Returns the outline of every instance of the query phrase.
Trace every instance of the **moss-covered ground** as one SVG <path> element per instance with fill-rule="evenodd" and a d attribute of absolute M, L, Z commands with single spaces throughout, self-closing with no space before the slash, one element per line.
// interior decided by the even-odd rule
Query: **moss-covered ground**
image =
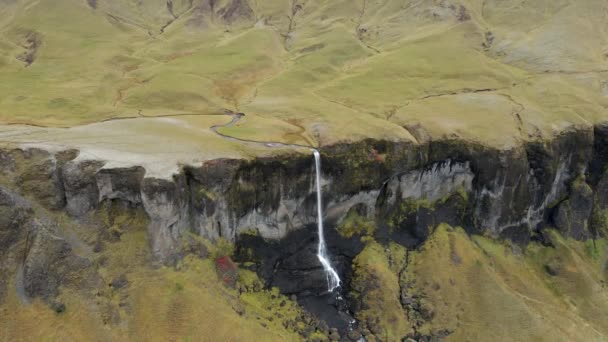
<path fill-rule="evenodd" d="M 441 225 L 420 250 L 411 253 L 407 273 L 407 292 L 425 300 L 433 314 L 417 328 L 422 334 L 435 333 L 443 328 L 451 332 L 448 339 L 454 341 L 491 339 L 497 341 L 598 341 L 605 340 L 608 335 L 608 295 L 605 265 L 607 252 L 604 240 L 583 243 L 564 238 L 556 233 L 551 233 L 552 247 L 532 243 L 526 249 L 477 236 L 469 237 L 462 229 Z"/>
<path fill-rule="evenodd" d="M 446 341 L 604 341 L 608 335 L 608 299 L 607 276 L 608 246 L 604 240 L 581 242 L 564 238 L 556 232 L 549 232 L 552 247 L 533 243 L 526 248 L 478 236 L 469 236 L 461 229 L 441 224 L 418 250 L 408 250 L 393 243 L 385 247 L 368 238 L 366 248 L 354 259 L 351 297 L 357 310 L 356 316 L 364 330 L 370 330 L 378 339 L 391 341 L 406 336 L 444 336 Z"/>
<path fill-rule="evenodd" d="M 76 224 L 62 214 L 53 214 L 36 207 L 37 212 L 55 218 L 60 226 L 58 234 L 65 237 L 73 247 L 73 252 L 90 260 L 101 280 L 98 287 L 77 288 L 70 286 L 67 278 L 56 301 L 65 305 L 65 311 L 58 313 L 40 299 L 25 299 L 18 291 L 12 266 L 7 268 L 7 288 L 0 304 L 0 341 L 209 341 L 299 341 L 305 331 L 312 331 L 310 336 L 325 340 L 324 333 L 311 328 L 302 319 L 304 313 L 302 308 L 275 288 L 266 289 L 256 273 L 239 268 L 236 287 L 226 286 L 216 270 L 216 258 L 231 254 L 232 245 L 225 241 L 214 244 L 195 237 L 189 237 L 203 246 L 204 253 L 189 254 L 175 265 L 164 265 L 155 261 L 150 251 L 147 235 L 147 218 L 141 211 L 106 202 L 89 223 Z M 5 256 L 2 263 L 19 263 L 12 258 L 19 258 L 22 254 Z"/>

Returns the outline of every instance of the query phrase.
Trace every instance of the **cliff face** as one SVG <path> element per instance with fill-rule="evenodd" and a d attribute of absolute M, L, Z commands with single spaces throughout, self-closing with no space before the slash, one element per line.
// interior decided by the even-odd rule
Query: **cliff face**
<path fill-rule="evenodd" d="M 147 177 L 144 167 L 106 168 L 103 161 L 77 159 L 78 151 L 73 150 L 51 153 L 36 149 L 4 149 L 0 155 L 2 172 L 0 238 L 3 271 L 16 277 L 16 290 L 24 300 L 41 298 L 59 313 L 66 308 L 57 298 L 60 289 L 93 291 L 101 286 L 104 266 L 93 257 L 134 227 L 145 228 L 152 259 L 173 266 L 187 255 L 202 253 L 193 235 L 217 242 L 227 240 L 235 244 L 235 259 L 258 274 L 268 287 L 278 287 L 283 294 L 296 294 L 303 305 L 335 326 L 345 328 L 337 313 L 328 314 L 335 306 L 320 305 L 315 295 L 325 292 L 325 276 L 316 256 L 314 165 L 312 155 L 301 153 L 249 160 L 220 159 L 185 167 L 170 180 Z M 327 240 L 332 262 L 343 277 L 344 288 L 355 314 L 366 317 L 374 287 L 368 288 L 365 281 L 381 282 L 392 277 L 400 287 L 401 305 L 415 331 L 430 319 L 418 302 L 411 309 L 411 285 L 405 278 L 408 252 L 425 245 L 439 224 L 463 227 L 468 234 L 492 237 L 523 248 L 531 242 L 552 246 L 556 242 L 548 236 L 554 227 L 563 236 L 581 241 L 605 237 L 608 213 L 607 125 L 598 125 L 591 129 L 566 131 L 550 141 L 529 142 L 506 151 L 456 140 L 432 141 L 420 145 L 373 140 L 322 148 L 322 181 Z M 384 252 L 369 241 L 392 247 L 386 257 L 396 276 L 377 275 L 363 266 L 365 255 Z M 10 284 L 5 278 L 0 283 L 0 295 L 6 292 Z M 422 317 L 418 325 L 412 317 Z M 435 331 L 433 337 L 446 333 Z"/>
<path fill-rule="evenodd" d="M 443 222 L 464 227 L 468 232 L 506 238 L 523 244 L 532 239 L 542 239 L 542 228 L 552 226 L 566 235 L 582 241 L 603 235 L 608 177 L 603 173 L 607 162 L 605 143 L 608 138 L 608 125 L 598 125 L 592 130 L 571 130 L 545 142 L 530 142 L 509 150 L 500 150 L 455 140 L 435 141 L 420 145 L 369 140 L 354 144 L 332 146 L 322 149 L 323 192 L 327 224 L 336 227 L 351 210 L 376 223 L 378 238 L 397 240 L 410 248 L 424 241 L 433 227 Z M 314 175 L 313 157 L 304 153 L 250 160 L 224 159 L 208 161 L 197 167 L 185 167 L 171 180 L 147 178 L 142 167 L 107 169 L 102 161 L 75 161 L 77 150 L 52 154 L 41 150 L 15 150 L 2 150 L 1 164 L 4 183 L 14 190 L 34 199 L 48 210 L 63 211 L 76 220 L 86 220 L 107 202 L 120 202 L 129 207 L 144 210 L 149 220 L 148 232 L 153 253 L 159 260 L 168 260 L 180 252 L 180 239 L 188 231 L 214 241 L 220 238 L 239 243 L 241 234 L 255 235 L 264 240 L 280 240 L 315 222 Z M 341 255 L 339 234 L 330 233 L 330 248 L 335 255 Z"/>

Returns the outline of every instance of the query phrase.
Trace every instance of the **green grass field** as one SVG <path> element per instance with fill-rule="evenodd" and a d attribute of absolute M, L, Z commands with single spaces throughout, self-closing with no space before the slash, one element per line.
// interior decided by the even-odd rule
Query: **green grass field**
<path fill-rule="evenodd" d="M 72 127 L 120 117 L 218 113 L 225 109 L 244 112 L 248 119 L 225 132 L 241 138 L 323 145 L 372 137 L 396 140 L 414 140 L 405 127 L 420 123 L 433 138 L 454 137 L 500 146 L 510 146 L 523 140 L 547 138 L 572 126 L 586 126 L 606 119 L 607 31 L 604 19 L 605 5 L 601 0 L 521 2 L 468 0 L 432 1 L 360 0 L 354 1 L 304 0 L 241 1 L 229 0 L 216 2 L 212 9 L 207 1 L 173 1 L 171 5 L 149 1 L 10 0 L 0 3 L 0 124 L 22 123 L 58 127 Z M 208 129 L 202 124 L 195 129 Z"/>

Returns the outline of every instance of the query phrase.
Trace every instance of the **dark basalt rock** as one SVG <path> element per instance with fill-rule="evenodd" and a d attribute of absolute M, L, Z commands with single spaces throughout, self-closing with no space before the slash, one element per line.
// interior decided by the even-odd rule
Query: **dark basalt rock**
<path fill-rule="evenodd" d="M 291 233 L 279 242 L 264 240 L 258 236 L 244 235 L 240 236 L 236 243 L 236 250 L 235 257 L 237 261 L 254 261 L 257 265 L 257 272 L 266 282 L 267 286 L 276 286 L 285 294 L 324 294 L 327 290 L 327 281 L 325 273 L 317 257 L 317 225 L 311 225 Z M 326 226 L 326 242 L 332 258 L 332 264 L 342 276 L 344 282 L 348 282 L 352 260 L 364 247 L 359 237 L 343 238 L 330 226 Z"/>
<path fill-rule="evenodd" d="M 205 244 L 201 241 L 192 237 L 193 236 L 187 236 L 186 240 L 187 238 L 186 245 L 187 243 L 186 251 L 193 255 L 194 255 L 202 259 L 208 258 L 209 254 L 209 253 L 208 249 Z"/>
<path fill-rule="evenodd" d="M 572 237 L 578 240 L 585 240 L 593 237 L 589 228 L 589 221 L 593 207 L 593 191 L 589 185 L 583 180 L 578 180 L 573 182 L 569 198 L 560 203 L 554 214 L 553 219 L 555 225 L 564 235 Z"/>
<path fill-rule="evenodd" d="M 524 246 L 530 242 L 531 238 L 530 226 L 527 222 L 523 222 L 508 227 L 501 231 L 500 235 L 499 235 L 501 239 L 503 239 L 514 242 L 516 245 Z"/>
<path fill-rule="evenodd" d="M 544 265 L 544 269 L 546 273 L 552 276 L 556 276 L 560 274 L 562 268 L 562 264 L 561 260 L 557 257 L 551 260 L 546 264 Z"/>
<path fill-rule="evenodd" d="M 395 240 L 410 248 L 425 240 L 432 228 L 441 222 L 463 227 L 470 233 L 489 231 L 492 236 L 500 236 L 525 243 L 547 222 L 553 206 L 569 197 L 569 182 L 582 174 L 591 160 L 600 167 L 605 158 L 597 156 L 602 147 L 593 144 L 594 134 L 602 138 L 604 130 L 598 128 L 594 133 L 590 130 L 569 131 L 548 142 L 531 142 L 509 150 L 499 150 L 477 144 L 457 140 L 423 141 L 423 145 L 379 140 L 365 140 L 357 143 L 329 146 L 322 150 L 323 198 L 326 208 L 326 222 L 337 225 L 352 207 L 362 207 L 367 219 L 375 219 L 379 228 L 376 238 L 382 241 Z M 315 221 L 314 168 L 312 155 L 297 153 L 248 161 L 223 159 L 206 162 L 200 166 L 189 166 L 172 179 L 146 178 L 142 168 L 102 169 L 103 162 L 73 162 L 74 153 L 51 155 L 38 151 L 2 153 L 14 179 L 30 175 L 15 160 L 34 160 L 26 165 L 43 165 L 44 178 L 61 181 L 57 191 L 61 194 L 64 188 L 67 212 L 79 218 L 98 208 L 103 201 L 118 200 L 142 207 L 150 218 L 149 233 L 155 256 L 160 259 L 180 254 L 180 239 L 185 233 L 192 232 L 213 240 L 220 238 L 234 240 L 243 232 L 254 231 L 266 239 L 279 239 Z M 432 206 L 417 206 L 414 211 L 400 213 L 401 218 L 388 225 L 404 200 L 423 201 L 434 191 L 439 191 L 442 202 L 432 194 Z M 426 181 L 420 193 L 403 195 L 396 188 L 406 189 Z M 55 160 L 55 176 L 50 175 L 52 167 L 48 160 Z M 464 176 L 467 182 L 455 181 Z"/>
<path fill-rule="evenodd" d="M 100 202 L 106 199 L 118 199 L 133 205 L 141 204 L 141 189 L 145 173 L 145 169 L 142 167 L 133 167 L 131 168 L 126 168 L 104 169 L 100 170 L 96 175 L 96 179 L 99 191 L 99 200 Z"/>
<path fill-rule="evenodd" d="M 48 152 L 37 150 L 28 150 L 20 152 L 17 158 L 22 160 L 18 163 L 22 168 L 15 180 L 17 185 L 24 194 L 30 195 L 38 200 L 43 205 L 48 208 L 57 210 L 63 208 L 65 204 L 65 198 L 62 184 L 57 171 L 57 165 L 56 161 Z"/>
<path fill-rule="evenodd" d="M 0 278 L 0 305 L 3 302 L 6 294 L 6 279 L 2 278 L 1 280 Z M 6 274 L 6 271 L 1 269 L 0 270 L 1 273 Z"/>
<path fill-rule="evenodd" d="M 608 170 L 601 174 L 601 176 L 595 187 L 594 196 L 594 203 L 590 221 L 590 228 L 593 238 L 608 236 Z"/>
<path fill-rule="evenodd" d="M 279 242 L 265 240 L 258 236 L 246 235 L 240 236 L 236 243 L 236 261 L 254 261 L 259 275 L 265 280 L 266 286 L 278 287 L 282 293 L 295 297 L 299 303 L 316 317 L 335 328 L 339 328 L 342 333 L 346 334 L 352 317 L 347 313 L 345 307 L 349 303 L 337 300 L 335 293 L 327 293 L 327 277 L 317 257 L 317 225 L 311 224 L 305 228 L 292 232 Z M 325 236 L 333 267 L 340 273 L 346 291 L 352 275 L 351 267 L 353 258 L 360 253 L 364 246 L 359 237 L 345 238 L 339 235 L 332 225 L 326 225 Z"/>
<path fill-rule="evenodd" d="M 252 23 L 255 18 L 255 13 L 246 0 L 229 0 L 224 6 L 216 0 L 202 0 L 200 4 L 194 7 L 192 17 L 187 21 L 187 25 L 193 28 L 198 28 L 203 29 L 214 23 L 218 24 L 231 25 L 239 23 Z"/>
<path fill-rule="evenodd" d="M 393 175 L 402 172 L 422 166 L 421 154 L 419 152 L 419 147 L 410 143 L 375 140 L 368 139 L 354 144 L 339 144 L 328 147 L 322 150 L 322 166 L 324 176 L 333 179 L 327 192 L 333 194 L 353 195 L 363 191 L 376 190 L 380 189 L 385 181 Z"/>
<path fill-rule="evenodd" d="M 510 150 L 500 150 L 461 141 L 431 141 L 427 147 L 382 142 L 366 141 L 351 145 L 336 145 L 322 151 L 323 175 L 328 182 L 324 188 L 324 202 L 327 206 L 326 235 L 333 262 L 345 277 L 345 291 L 349 291 L 347 266 L 360 250 L 356 243 L 340 237 L 332 226 L 340 223 L 341 215 L 333 215 L 336 206 L 345 213 L 351 208 L 363 208 L 363 215 L 374 218 L 377 228 L 373 239 L 382 242 L 393 241 L 415 249 L 439 223 L 461 226 L 470 233 L 487 233 L 525 246 L 532 238 L 551 245 L 542 230 L 553 224 L 568 235 L 581 240 L 593 237 L 592 228 L 589 224 L 592 210 L 602 210 L 608 207 L 608 191 L 598 191 L 608 186 L 608 181 L 598 176 L 594 183 L 583 180 L 591 160 L 595 160 L 605 168 L 608 160 L 596 156 L 599 146 L 593 147 L 594 132 L 584 129 L 564 133 L 551 141 L 531 142 Z M 268 286 L 278 286 L 284 293 L 297 294 L 299 299 L 322 293 L 325 278 L 316 258 L 315 226 L 311 224 L 308 228 L 293 231 L 279 242 L 266 241 L 260 237 L 244 236 L 237 237 L 237 249 L 242 260 L 255 261 L 257 271 L 265 279 Z M 402 194 L 399 189 L 408 188 L 408 176 L 392 181 L 402 175 L 417 174 L 412 179 L 419 183 L 426 177 L 448 190 L 433 200 Z M 274 208 L 271 204 L 280 197 L 253 191 L 258 207 Z M 468 168 L 474 179 L 460 188 L 444 186 L 458 177 L 466 177 Z M 260 173 L 251 172 L 249 183 L 261 175 L 283 173 L 282 164 Z M 421 310 L 421 318 L 429 318 L 433 311 Z M 275 179 L 285 185 L 289 177 Z M 256 208 L 249 207 L 242 211 L 242 215 Z M 263 161 L 251 167 L 266 167 Z M 235 196 L 241 191 L 233 188 Z M 446 167 L 437 166 L 448 163 Z"/>
<path fill-rule="evenodd" d="M 99 200 L 99 190 L 96 179 L 97 172 L 101 169 L 104 163 L 96 161 L 86 161 L 81 163 L 69 162 L 62 168 L 62 175 L 66 196 L 67 205 L 66 210 L 71 216 L 79 217 L 85 214 L 91 210 L 97 207 Z"/>
<path fill-rule="evenodd" d="M 608 209 L 608 170 L 602 174 L 602 176 L 596 186 L 595 193 L 595 204 L 598 210 L 604 210 Z"/>
<path fill-rule="evenodd" d="M 54 311 L 58 314 L 60 314 L 66 311 L 66 305 L 62 303 L 58 302 L 52 301 L 49 305 L 53 311 Z"/>
<path fill-rule="evenodd" d="M 100 279 L 92 268 L 92 264 L 89 260 L 73 254 L 71 245 L 64 239 L 54 234 L 52 230 L 39 223 L 34 223 L 34 230 L 23 268 L 23 285 L 26 295 L 31 298 L 42 298 L 50 303 L 52 298 L 58 295 L 59 287 L 64 285 L 82 289 L 95 287 L 99 285 Z"/>
<path fill-rule="evenodd" d="M 228 24 L 231 24 L 238 21 L 250 21 L 255 18 L 255 14 L 250 6 L 246 0 L 231 0 L 225 7 L 220 9 L 218 13 L 224 22 Z"/>
<path fill-rule="evenodd" d="M 151 247 L 155 257 L 161 260 L 165 259 L 170 256 L 180 255 L 182 251 L 180 249 L 180 238 L 191 229 L 191 219 L 189 207 L 189 197 L 187 179 L 182 175 L 177 175 L 172 181 L 161 179 L 147 178 L 143 179 L 142 192 L 141 196 L 143 207 L 150 220 L 148 227 L 148 234 L 150 238 Z"/>
<path fill-rule="evenodd" d="M 25 235 L 25 227 L 27 222 L 31 219 L 33 212 L 28 203 L 23 199 L 15 194 L 10 192 L 4 188 L 0 187 L 0 255 L 7 251 Z"/>
<path fill-rule="evenodd" d="M 126 275 L 125 274 L 121 274 L 121 275 L 113 279 L 109 285 L 114 289 L 117 290 L 121 289 L 125 287 L 129 284 L 129 282 Z"/>
<path fill-rule="evenodd" d="M 597 184 L 603 176 L 605 178 L 606 165 L 608 165 L 608 123 L 597 124 L 594 128 L 593 151 L 592 159 L 589 164 L 589 183 L 593 186 Z"/>
<path fill-rule="evenodd" d="M 36 217 L 31 205 L 27 200 L 15 193 L 0 187 L 0 255 L 7 252 L 19 242 L 24 250 L 16 251 L 23 269 L 22 283 L 17 287 L 23 287 L 25 295 L 32 298 L 42 298 L 50 304 L 58 292 L 60 286 L 64 285 L 79 288 L 90 288 L 95 286 L 99 283 L 100 279 L 93 269 L 92 264 L 88 259 L 77 256 L 72 252 L 71 244 L 60 236 L 57 232 L 57 228 L 53 222 L 44 217 Z"/>

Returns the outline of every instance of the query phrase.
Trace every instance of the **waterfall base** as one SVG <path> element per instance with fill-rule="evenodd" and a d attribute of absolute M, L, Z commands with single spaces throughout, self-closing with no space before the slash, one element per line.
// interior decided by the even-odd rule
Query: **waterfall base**
<path fill-rule="evenodd" d="M 338 329 L 341 334 L 349 331 L 356 322 L 354 318 L 349 311 L 347 301 L 338 293 L 340 292 L 337 288 L 335 291 L 326 293 L 321 295 L 304 295 L 298 298 L 298 303 L 309 312 L 319 319 L 326 322 L 330 327 Z"/>
<path fill-rule="evenodd" d="M 352 271 L 352 262 L 354 257 L 362 251 L 363 245 L 359 238 L 353 238 L 347 239 L 340 236 L 330 223 L 326 232 L 327 243 L 335 253 L 331 261 L 335 268 L 342 276 L 343 286 L 331 292 L 327 291 L 326 273 L 319 263 L 317 256 L 317 227 L 313 223 L 302 229 L 291 233 L 285 238 L 279 242 L 265 240 L 258 236 L 244 235 L 237 241 L 236 250 L 236 259 L 241 262 L 256 260 L 253 268 L 265 281 L 267 286 L 279 288 L 281 292 L 287 295 L 295 295 L 299 303 L 314 316 L 326 322 L 329 327 L 338 329 L 341 334 L 349 331 L 353 318 L 349 312 L 349 304 L 345 294 L 350 291 L 349 287 Z"/>

